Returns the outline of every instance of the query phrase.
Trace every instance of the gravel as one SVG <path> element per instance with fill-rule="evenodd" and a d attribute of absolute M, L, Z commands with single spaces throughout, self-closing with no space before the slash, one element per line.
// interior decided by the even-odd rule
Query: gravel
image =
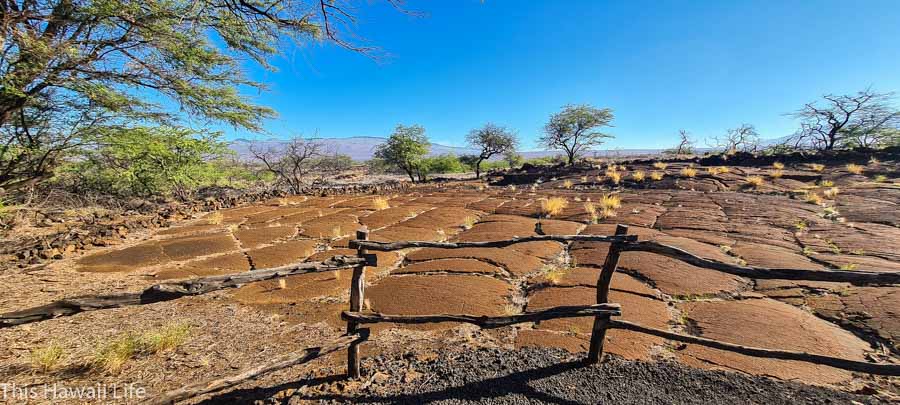
<path fill-rule="evenodd" d="M 641 362 L 610 358 L 601 365 L 584 366 L 577 362 L 581 357 L 557 349 L 533 348 L 516 350 L 483 348 L 475 350 L 446 352 L 429 358 L 412 354 L 374 357 L 364 360 L 363 367 L 367 377 L 359 382 L 347 382 L 334 378 L 319 379 L 314 385 L 304 385 L 302 381 L 282 387 L 234 392 L 211 398 L 207 403 L 408 403 L 469 404 L 475 403 L 498 404 L 547 403 L 560 404 L 702 404 L 717 403 L 740 404 L 814 404 L 887 403 L 874 396 L 857 395 L 819 387 L 727 372 L 700 370 L 669 362 Z"/>

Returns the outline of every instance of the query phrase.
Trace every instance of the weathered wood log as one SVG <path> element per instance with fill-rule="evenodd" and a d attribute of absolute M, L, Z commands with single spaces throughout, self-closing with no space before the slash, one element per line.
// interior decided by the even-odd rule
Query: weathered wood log
<path fill-rule="evenodd" d="M 370 250 L 381 251 L 388 251 L 399 250 L 409 248 L 447 248 L 451 249 L 462 248 L 479 248 L 504 247 L 520 243 L 539 241 L 548 241 L 567 242 L 580 241 L 603 242 L 626 241 L 637 241 L 637 235 L 619 236 L 593 235 L 533 235 L 535 236 L 517 237 L 508 240 L 473 242 L 443 242 L 421 241 L 408 241 L 386 242 L 352 240 L 349 242 L 351 248 L 363 247 Z"/>
<path fill-rule="evenodd" d="M 621 313 L 619 304 L 609 303 L 600 305 L 566 306 L 555 307 L 544 310 L 513 315 L 503 316 L 489 316 L 441 314 L 425 315 L 392 315 L 377 313 L 368 313 L 345 311 L 341 315 L 344 320 L 357 322 L 361 324 L 382 323 L 417 324 L 448 322 L 457 322 L 474 324 L 486 329 L 497 328 L 527 322 L 533 322 L 552 319 L 604 315 L 619 316 Z"/>
<path fill-rule="evenodd" d="M 679 248 L 652 241 L 641 241 L 637 242 L 629 242 L 623 246 L 623 251 L 641 251 L 654 253 L 680 260 L 695 266 L 711 269 L 743 277 L 761 279 L 776 279 L 814 281 L 845 282 L 857 285 L 882 284 L 900 284 L 900 272 L 881 272 L 854 270 L 847 271 L 839 270 L 814 270 L 767 268 L 733 265 L 699 257 Z"/>
<path fill-rule="evenodd" d="M 263 375 L 297 365 L 303 364 L 322 356 L 344 349 L 355 343 L 365 340 L 368 336 L 368 330 L 361 330 L 356 335 L 344 335 L 321 346 L 308 348 L 280 356 L 266 363 L 244 370 L 237 374 L 190 385 L 175 390 L 169 391 L 159 396 L 141 402 L 150 405 L 158 405 L 171 404 L 193 398 L 205 394 L 235 386 L 243 382 L 255 379 Z"/>
<path fill-rule="evenodd" d="M 364 300 L 365 284 L 365 261 L 368 253 L 365 248 L 361 246 L 357 248 L 357 256 L 364 262 L 354 268 L 350 288 L 350 297 L 349 310 L 353 312 L 361 311 Z M 358 344 L 352 344 L 348 349 L 347 357 L 348 361 L 347 369 L 348 377 L 353 378 L 359 378 L 360 374 L 360 357 Z M 356 233 L 356 240 L 368 240 L 369 232 L 367 227 L 363 225 Z M 347 334 L 350 335 L 355 333 L 359 326 L 359 323 L 352 321 L 347 322 Z"/>
<path fill-rule="evenodd" d="M 596 290 L 596 298 L 598 304 L 603 304 L 608 302 L 609 291 L 612 278 L 617 269 L 622 243 L 617 241 L 611 244 L 597 283 Z M 610 318 L 608 315 L 600 315 L 595 317 L 592 327 L 592 333 L 589 348 L 589 352 L 586 360 L 590 363 L 598 363 L 602 356 L 604 342 L 608 325 Z M 615 236 L 623 236 L 627 234 L 628 230 L 627 226 L 619 224 L 615 230 Z"/>
<path fill-rule="evenodd" d="M 879 364 L 796 351 L 769 349 L 741 345 L 695 336 L 682 334 L 644 326 L 627 321 L 617 320 L 612 320 L 608 323 L 610 328 L 628 330 L 686 343 L 696 344 L 755 357 L 770 358 L 800 361 L 829 366 L 841 369 L 872 374 L 892 376 L 900 376 L 900 364 Z"/>
<path fill-rule="evenodd" d="M 9 327 L 66 316 L 71 316 L 82 312 L 128 306 L 149 304 L 176 299 L 181 297 L 199 295 L 223 289 L 235 288 L 249 283 L 308 273 L 332 271 L 356 266 L 365 260 L 350 256 L 336 256 L 324 262 L 298 263 L 279 267 L 232 274 L 184 280 L 153 285 L 141 292 L 94 296 L 75 297 L 57 301 L 44 305 L 23 310 L 0 314 L 0 328 Z"/>

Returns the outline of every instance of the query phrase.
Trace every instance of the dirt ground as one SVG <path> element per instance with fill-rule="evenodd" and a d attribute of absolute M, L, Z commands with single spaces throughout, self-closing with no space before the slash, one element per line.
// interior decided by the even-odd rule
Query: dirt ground
<path fill-rule="evenodd" d="M 616 224 L 629 224 L 629 232 L 715 260 L 764 267 L 900 271 L 900 187 L 896 162 L 877 162 L 856 175 L 841 165 L 818 171 L 804 164 L 783 169 L 736 167 L 714 173 L 699 165 L 693 178 L 681 163 L 662 168 L 636 164 L 617 169 L 622 183 L 613 185 L 605 167 L 517 186 L 497 187 L 474 181 L 457 181 L 418 187 L 408 194 L 379 196 L 290 197 L 212 213 L 151 234 L 133 234 L 128 243 L 26 271 L 0 273 L 0 311 L 9 312 L 72 296 L 137 291 L 164 280 L 242 272 L 351 253 L 346 243 L 361 224 L 369 227 L 372 240 L 486 241 L 533 234 L 546 198 L 565 198 L 568 206 L 540 222 L 545 234 L 611 234 Z M 278 354 L 310 346 L 341 334 L 345 326 L 338 314 L 348 306 L 349 270 L 297 276 L 156 304 L 98 311 L 0 330 L 0 382 L 21 387 L 137 384 L 151 395 L 209 378 L 228 375 Z M 622 320 L 752 346 L 805 351 L 861 360 L 900 362 L 900 286 L 861 287 L 838 283 L 745 279 L 642 252 L 627 252 L 620 258 L 620 273 L 613 279 L 611 301 L 623 304 Z M 365 307 L 378 312 L 400 314 L 457 313 L 500 316 L 555 306 L 594 303 L 596 279 L 608 249 L 607 244 L 538 242 L 497 249 L 420 249 L 378 254 L 379 266 L 368 271 Z M 615 329 L 608 336 L 607 351 L 622 359 L 726 371 L 816 385 L 893 399 L 900 395 L 900 380 L 879 378 L 801 362 L 759 359 Z M 425 359 L 448 348 L 558 348 L 577 354 L 586 351 L 592 319 L 570 318 L 484 331 L 465 325 L 375 326 L 363 356 L 408 353 Z M 189 325 L 189 335 L 179 347 L 153 354 L 137 353 L 116 372 L 91 367 L 98 350 L 118 336 L 155 330 L 173 324 Z M 343 367 L 341 353 L 307 365 L 279 372 L 238 388 L 269 388 L 304 377 L 322 377 Z M 36 367 L 34 350 L 52 346 L 60 348 L 60 361 L 47 371 Z M 612 193 L 621 199 L 620 206 L 598 215 L 604 197 Z M 343 385 L 331 389 L 351 394 L 359 386 Z M 747 178 L 761 176 L 761 185 L 749 186 Z M 660 181 L 649 178 L 651 171 L 665 174 Z M 635 178 L 637 171 L 648 175 L 642 182 Z"/>

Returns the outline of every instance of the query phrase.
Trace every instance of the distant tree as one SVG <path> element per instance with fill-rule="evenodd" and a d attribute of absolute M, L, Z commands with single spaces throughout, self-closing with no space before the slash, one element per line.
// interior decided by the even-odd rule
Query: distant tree
<path fill-rule="evenodd" d="M 791 115 L 801 121 L 801 127 L 790 141 L 799 147 L 809 147 L 821 150 L 830 150 L 855 146 L 874 147 L 884 143 L 891 133 L 891 130 L 900 127 L 900 110 L 892 106 L 893 93 L 878 93 L 867 89 L 852 95 L 823 95 L 824 106 L 815 102 L 809 103 Z"/>
<path fill-rule="evenodd" d="M 479 155 L 465 154 L 458 157 L 458 159 L 462 164 L 466 166 L 472 170 L 475 170 L 475 166 L 480 160 Z"/>
<path fill-rule="evenodd" d="M 593 147 L 601 145 L 606 138 L 611 138 L 612 136 L 596 130 L 602 127 L 609 126 L 614 117 L 611 109 L 606 108 L 600 109 L 586 104 L 582 105 L 570 105 L 564 106 L 561 112 L 552 115 L 544 128 L 544 134 L 538 141 L 550 150 L 560 150 L 565 151 L 568 165 L 573 166 L 576 159 L 585 151 Z"/>
<path fill-rule="evenodd" d="M 711 146 L 717 149 L 720 149 L 729 154 L 737 152 L 754 152 L 758 151 L 760 144 L 760 136 L 753 125 L 744 123 L 739 127 L 727 130 L 723 136 L 713 137 Z"/>
<path fill-rule="evenodd" d="M 694 141 L 690 139 L 690 133 L 683 129 L 679 129 L 679 143 L 674 147 L 663 152 L 666 153 L 676 155 L 681 155 L 690 154 L 694 153 Z"/>
<path fill-rule="evenodd" d="M 470 146 L 480 149 L 475 165 L 476 178 L 480 178 L 481 170 L 481 165 L 483 161 L 489 159 L 493 156 L 515 150 L 517 143 L 517 137 L 515 133 L 504 127 L 490 123 L 486 123 L 482 128 L 474 129 L 467 135 L 467 141 Z"/>
<path fill-rule="evenodd" d="M 322 158 L 327 155 L 327 151 L 323 143 L 312 140 L 308 140 L 298 136 L 292 138 L 282 145 L 272 145 L 260 148 L 251 145 L 250 152 L 255 159 L 262 163 L 266 171 L 274 175 L 279 183 L 286 184 L 292 193 L 300 193 L 305 185 L 311 182 L 310 175 L 317 167 L 316 163 L 322 162 Z"/>
<path fill-rule="evenodd" d="M 426 181 L 430 175 L 434 174 L 453 173 L 461 173 L 467 171 L 467 166 L 456 156 L 452 154 L 444 154 L 436 156 L 423 158 L 417 166 L 416 175 L 419 181 Z"/>
<path fill-rule="evenodd" d="M 526 161 L 522 154 L 518 153 L 513 150 L 511 150 L 504 153 L 504 159 L 510 168 L 516 168 L 521 166 Z"/>
<path fill-rule="evenodd" d="M 387 141 L 376 148 L 375 157 L 390 165 L 398 168 L 407 174 L 412 182 L 415 182 L 417 174 L 423 173 L 422 160 L 428 153 L 430 149 L 430 143 L 425 135 L 425 129 L 418 125 L 406 126 L 399 124 L 395 129 L 393 134 L 389 137 Z"/>

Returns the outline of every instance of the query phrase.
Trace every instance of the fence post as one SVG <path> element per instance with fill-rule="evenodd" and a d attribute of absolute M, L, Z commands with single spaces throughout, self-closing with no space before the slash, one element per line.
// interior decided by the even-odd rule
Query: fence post
<path fill-rule="evenodd" d="M 615 241 L 610 244 L 608 253 L 597 282 L 597 303 L 602 304 L 608 302 L 609 289 L 612 278 L 616 270 L 621 249 L 621 242 Z M 610 315 L 599 315 L 595 317 L 593 326 L 588 356 L 586 360 L 589 364 L 595 364 L 600 361 L 603 351 L 604 340 L 609 323 Z M 623 236 L 627 234 L 628 230 L 628 226 L 619 224 L 616 228 L 615 233 L 616 236 Z"/>
<path fill-rule="evenodd" d="M 352 312 L 360 312 L 364 301 L 365 277 L 365 263 L 364 263 L 353 268 L 353 272 L 350 290 L 350 303 L 349 310 Z M 359 341 L 350 345 L 348 349 L 348 376 L 351 378 L 358 378 L 360 374 Z M 369 232 L 368 227 L 364 226 L 357 230 L 356 235 L 356 240 L 368 240 Z M 357 332 L 359 326 L 358 322 L 348 321 L 347 328 L 347 335 L 352 334 Z M 368 250 L 362 247 L 357 247 L 357 253 L 358 257 L 365 259 Z"/>

